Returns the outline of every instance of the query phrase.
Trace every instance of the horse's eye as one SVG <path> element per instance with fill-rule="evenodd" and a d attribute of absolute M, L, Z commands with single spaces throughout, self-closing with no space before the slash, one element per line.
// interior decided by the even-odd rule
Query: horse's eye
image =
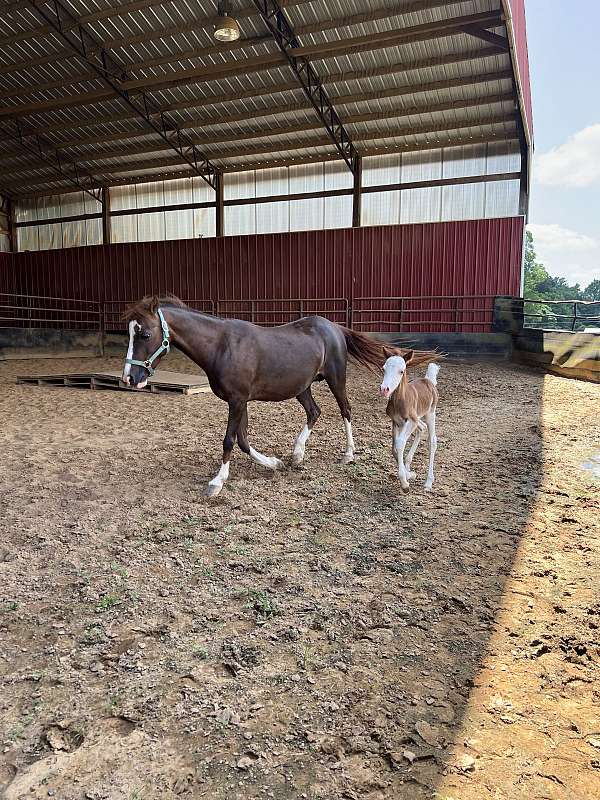
<path fill-rule="evenodd" d="M 151 334 L 149 331 L 145 331 L 141 333 L 141 338 L 145 339 L 149 339 L 151 338 Z"/>

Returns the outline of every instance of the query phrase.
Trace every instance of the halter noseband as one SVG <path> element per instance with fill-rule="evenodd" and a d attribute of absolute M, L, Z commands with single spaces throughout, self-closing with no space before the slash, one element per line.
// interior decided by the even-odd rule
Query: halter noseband
<path fill-rule="evenodd" d="M 133 359 L 125 359 L 126 364 L 141 366 L 147 370 L 150 376 L 154 375 L 155 371 L 152 366 L 153 362 L 160 356 L 165 353 L 169 353 L 170 349 L 170 335 L 168 326 L 161 309 L 158 307 L 157 312 L 161 325 L 162 333 L 162 341 L 160 347 L 150 356 L 144 361 Z"/>

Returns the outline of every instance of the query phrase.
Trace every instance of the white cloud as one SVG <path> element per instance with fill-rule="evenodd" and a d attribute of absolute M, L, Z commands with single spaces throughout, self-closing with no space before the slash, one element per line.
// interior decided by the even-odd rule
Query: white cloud
<path fill-rule="evenodd" d="M 585 128 L 570 137 L 564 144 L 536 156 L 534 162 L 534 179 L 542 185 L 584 188 L 600 182 L 600 122 Z"/>
<path fill-rule="evenodd" d="M 578 283 L 582 286 L 586 286 L 593 280 L 600 277 L 600 243 L 592 237 L 561 226 L 557 224 L 529 224 L 527 229 L 532 233 L 534 247 L 539 261 L 543 263 L 549 274 L 553 276 L 566 278 L 570 284 Z"/>
<path fill-rule="evenodd" d="M 557 224 L 530 224 L 527 226 L 533 237 L 536 250 L 547 252 L 559 250 L 566 251 L 573 251 L 592 250 L 598 247 L 598 242 L 591 237 L 563 227 Z"/>

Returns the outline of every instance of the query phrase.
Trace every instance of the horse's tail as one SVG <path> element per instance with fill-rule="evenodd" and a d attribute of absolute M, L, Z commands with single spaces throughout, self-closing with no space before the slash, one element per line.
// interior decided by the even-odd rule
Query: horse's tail
<path fill-rule="evenodd" d="M 374 372 L 382 369 L 386 360 L 392 356 L 403 356 L 407 353 L 412 351 L 411 366 L 415 366 L 437 362 L 442 358 L 441 354 L 434 351 L 409 350 L 389 345 L 380 340 L 349 329 L 343 326 L 339 326 L 344 334 L 348 355 L 354 362 Z"/>

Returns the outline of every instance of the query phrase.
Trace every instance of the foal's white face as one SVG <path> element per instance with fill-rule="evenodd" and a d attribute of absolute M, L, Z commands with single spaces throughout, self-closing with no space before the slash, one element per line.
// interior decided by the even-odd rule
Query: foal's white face
<path fill-rule="evenodd" d="M 384 368 L 384 374 L 383 381 L 380 387 L 379 392 L 381 396 L 386 398 L 390 396 L 399 385 L 406 370 L 407 365 L 405 359 L 400 356 L 392 356 L 385 361 Z"/>

